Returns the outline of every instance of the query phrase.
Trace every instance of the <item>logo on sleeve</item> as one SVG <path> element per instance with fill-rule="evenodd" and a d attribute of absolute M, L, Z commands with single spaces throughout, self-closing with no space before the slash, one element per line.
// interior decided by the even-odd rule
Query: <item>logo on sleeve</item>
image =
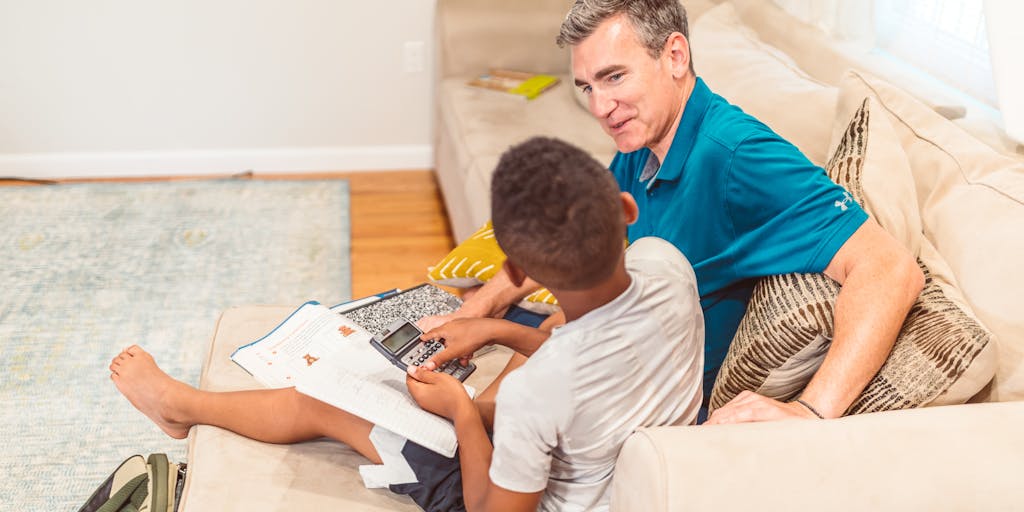
<path fill-rule="evenodd" d="M 842 201 L 836 200 L 833 207 L 839 208 L 841 211 L 845 211 L 849 208 L 848 203 L 852 202 L 852 198 L 848 192 L 844 192 L 844 198 Z"/>

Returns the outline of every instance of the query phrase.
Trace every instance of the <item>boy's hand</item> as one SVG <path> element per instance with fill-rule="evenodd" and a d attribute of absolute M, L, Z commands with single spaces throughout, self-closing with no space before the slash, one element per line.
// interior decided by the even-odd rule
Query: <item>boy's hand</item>
<path fill-rule="evenodd" d="M 408 389 L 415 400 L 423 409 L 448 419 L 453 420 L 462 407 L 474 407 L 473 403 L 461 382 L 450 375 L 434 372 L 423 367 L 409 366 L 408 374 L 406 378 Z"/>
<path fill-rule="evenodd" d="M 489 343 L 494 337 L 490 328 L 496 320 L 483 318 L 463 318 L 450 321 L 438 327 L 425 332 L 420 338 L 424 340 L 444 339 L 445 348 L 425 361 L 423 366 L 432 370 L 452 359 L 458 359 L 463 366 L 467 365 L 474 352 Z"/>

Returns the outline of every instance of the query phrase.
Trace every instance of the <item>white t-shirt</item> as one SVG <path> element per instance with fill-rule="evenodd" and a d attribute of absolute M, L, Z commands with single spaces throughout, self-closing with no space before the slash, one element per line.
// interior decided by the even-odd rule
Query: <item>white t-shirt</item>
<path fill-rule="evenodd" d="M 616 458 L 627 437 L 640 427 L 694 423 L 702 398 L 704 324 L 694 272 L 683 255 L 671 243 L 652 237 L 635 241 L 626 252 L 626 267 L 633 281 L 626 291 L 609 303 L 555 330 L 549 339 L 520 368 L 506 376 L 497 394 L 494 427 L 494 449 L 489 474 L 493 483 L 508 490 L 527 493 L 545 490 L 538 510 L 600 510 L 608 508 L 610 483 Z"/>

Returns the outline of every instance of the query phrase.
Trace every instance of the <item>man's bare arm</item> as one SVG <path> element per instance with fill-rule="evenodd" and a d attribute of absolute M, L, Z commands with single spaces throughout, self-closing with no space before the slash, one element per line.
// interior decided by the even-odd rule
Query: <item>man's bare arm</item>
<path fill-rule="evenodd" d="M 924 276 L 912 255 L 872 219 L 868 219 L 838 251 L 824 273 L 842 285 L 835 307 L 835 337 L 822 364 L 800 398 L 827 419 L 841 416 L 859 395 L 885 362 L 908 312 L 923 288 Z M 708 424 L 772 420 L 793 417 L 814 418 L 813 412 L 797 402 L 783 403 L 750 393 L 743 393 L 712 414 Z"/>
<path fill-rule="evenodd" d="M 860 394 L 887 359 L 908 313 L 924 286 L 924 276 L 913 256 L 878 224 L 870 218 L 836 254 L 824 273 L 843 285 L 835 305 L 835 330 L 834 339 L 822 365 L 803 393 L 803 399 L 827 418 L 841 416 Z"/>
<path fill-rule="evenodd" d="M 424 331 L 429 331 L 453 319 L 462 318 L 501 317 L 510 306 L 541 287 L 531 279 L 527 278 L 521 286 L 516 287 L 503 267 L 498 273 L 471 294 L 466 295 L 464 303 L 456 312 L 446 315 L 425 317 L 417 322 L 420 329 Z"/>
<path fill-rule="evenodd" d="M 463 305 L 460 311 L 465 310 L 470 314 L 477 316 L 495 317 L 501 315 L 511 305 L 519 301 L 540 288 L 539 284 L 528 278 L 519 286 L 515 285 L 510 278 L 504 266 L 500 271 L 474 293 Z"/>

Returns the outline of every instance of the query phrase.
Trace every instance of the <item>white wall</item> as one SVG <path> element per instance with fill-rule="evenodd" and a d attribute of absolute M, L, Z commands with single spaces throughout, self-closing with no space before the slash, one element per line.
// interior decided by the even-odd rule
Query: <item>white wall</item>
<path fill-rule="evenodd" d="M 0 0 L 0 174 L 36 177 L 231 173 L 251 169 L 259 171 L 298 171 L 427 168 L 432 165 L 431 133 L 434 0 L 391 0 L 379 2 L 345 0 Z M 405 72 L 405 41 L 423 41 L 423 70 Z"/>

